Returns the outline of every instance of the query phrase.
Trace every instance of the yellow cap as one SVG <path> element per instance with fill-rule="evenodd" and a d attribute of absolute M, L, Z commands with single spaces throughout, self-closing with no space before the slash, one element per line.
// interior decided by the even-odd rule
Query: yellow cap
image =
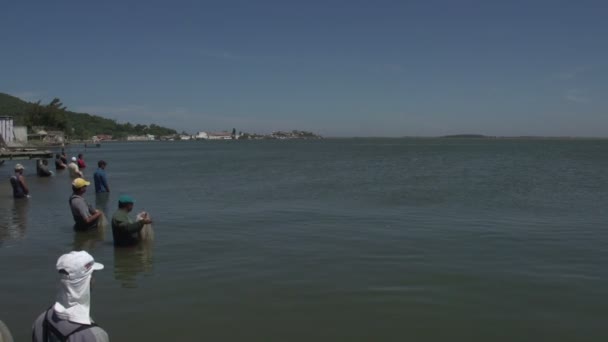
<path fill-rule="evenodd" d="M 89 182 L 82 178 L 77 178 L 72 182 L 72 186 L 75 188 L 79 189 L 90 185 L 90 182 Z"/>

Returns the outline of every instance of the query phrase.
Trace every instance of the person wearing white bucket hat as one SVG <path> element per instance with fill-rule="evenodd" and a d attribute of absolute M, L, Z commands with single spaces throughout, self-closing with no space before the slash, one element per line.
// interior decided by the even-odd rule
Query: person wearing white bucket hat
<path fill-rule="evenodd" d="M 70 342 L 104 342 L 109 341 L 108 334 L 91 319 L 90 314 L 91 285 L 93 278 L 93 272 L 105 268 L 102 264 L 96 262 L 90 254 L 85 251 L 73 251 L 60 257 L 57 262 L 56 268 L 60 275 L 60 282 L 56 302 L 53 306 L 39 316 L 33 326 L 32 341 L 37 342 L 63 341 Z"/>

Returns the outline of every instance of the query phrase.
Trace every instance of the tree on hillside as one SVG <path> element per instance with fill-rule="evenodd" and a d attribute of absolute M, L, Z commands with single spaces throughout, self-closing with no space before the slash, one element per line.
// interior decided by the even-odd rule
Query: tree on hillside
<path fill-rule="evenodd" d="M 66 108 L 58 98 L 54 98 L 48 105 L 41 105 L 39 101 L 33 104 L 26 114 L 24 120 L 25 125 L 30 129 L 34 126 L 41 126 L 48 128 L 64 131 L 68 128 L 68 117 L 66 112 Z"/>
<path fill-rule="evenodd" d="M 8 94 L 0 93 L 0 116 L 9 116 L 13 117 L 15 125 L 26 126 L 31 129 L 36 126 L 41 126 L 51 130 L 62 130 L 68 135 L 70 139 L 90 139 L 93 135 L 104 134 L 112 135 L 119 139 L 131 135 L 152 134 L 157 136 L 176 134 L 175 130 L 153 124 L 149 125 L 137 125 L 129 122 L 122 124 L 115 120 L 85 113 L 80 113 L 68 111 L 58 98 L 47 104 L 41 104 L 41 102 L 33 103 L 27 102 Z"/>

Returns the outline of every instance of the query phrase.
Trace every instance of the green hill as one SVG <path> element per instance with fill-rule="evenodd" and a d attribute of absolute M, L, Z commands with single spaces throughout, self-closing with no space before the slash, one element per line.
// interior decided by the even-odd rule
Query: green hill
<path fill-rule="evenodd" d="M 47 105 L 36 103 L 27 102 L 13 96 L 4 93 L 0 93 L 0 116 L 13 116 L 16 125 L 33 126 L 44 126 L 64 131 L 69 138 L 74 139 L 90 139 L 93 135 L 104 134 L 110 135 L 118 139 L 126 137 L 128 135 L 135 135 L 150 134 L 158 136 L 177 134 L 175 130 L 163 127 L 153 124 L 148 125 L 125 123 L 119 123 L 115 120 L 110 119 L 86 113 L 78 113 L 66 110 L 58 99 Z"/>

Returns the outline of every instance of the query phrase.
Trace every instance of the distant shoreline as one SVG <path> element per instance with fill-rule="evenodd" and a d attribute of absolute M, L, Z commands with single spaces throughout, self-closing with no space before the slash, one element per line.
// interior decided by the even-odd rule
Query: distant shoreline
<path fill-rule="evenodd" d="M 573 137 L 565 136 L 476 136 L 472 137 L 454 136 L 412 136 L 390 137 L 376 137 L 371 136 L 367 137 L 326 137 L 326 139 L 422 139 L 433 139 L 456 140 L 608 140 L 608 137 L 583 137 L 571 136 Z"/>
<path fill-rule="evenodd" d="M 118 140 L 108 140 L 100 141 L 95 143 L 87 142 L 87 144 L 122 143 L 152 143 L 165 142 L 169 143 L 180 142 L 209 142 L 264 141 L 316 141 L 325 140 L 374 139 L 397 140 L 401 139 L 422 140 L 508 140 L 591 140 L 608 140 L 608 137 L 552 137 L 530 136 L 507 136 L 493 137 L 489 136 L 477 137 L 460 137 L 438 136 L 430 136 L 426 137 L 416 136 L 390 137 L 359 136 L 345 137 L 336 137 L 328 136 L 321 139 L 257 139 L 235 140 L 205 140 L 201 139 L 181 140 L 160 140 L 140 141 Z M 73 141 L 65 145 L 83 144 L 85 141 Z"/>

